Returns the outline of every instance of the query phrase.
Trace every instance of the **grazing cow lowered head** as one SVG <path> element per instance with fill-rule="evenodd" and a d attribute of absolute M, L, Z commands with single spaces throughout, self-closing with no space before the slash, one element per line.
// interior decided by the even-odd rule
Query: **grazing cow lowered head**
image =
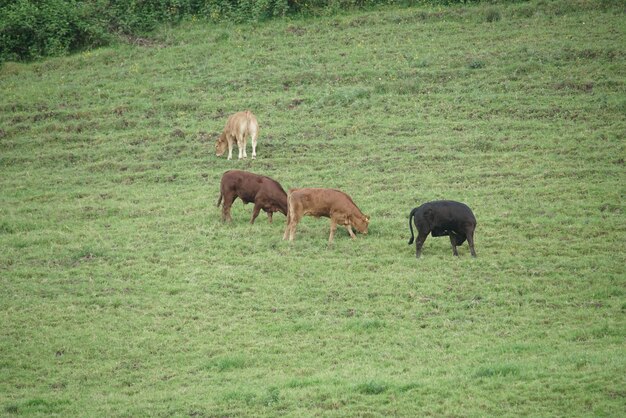
<path fill-rule="evenodd" d="M 242 200 L 244 204 L 254 202 L 254 209 L 250 222 L 252 225 L 262 208 L 268 215 L 269 222 L 272 223 L 272 216 L 274 212 L 280 212 L 284 215 L 288 214 L 287 199 L 287 194 L 278 182 L 268 177 L 259 175 L 253 173 L 237 170 L 231 170 L 225 172 L 222 177 L 220 185 L 220 195 L 217 204 L 219 208 L 223 198 L 222 215 L 222 221 L 232 221 L 230 210 L 233 202 L 238 197 Z"/>
<path fill-rule="evenodd" d="M 424 204 L 413 209 L 409 216 L 409 225 L 411 233 L 411 237 L 408 243 L 409 245 L 413 243 L 414 239 L 412 224 L 413 221 L 418 231 L 418 235 L 416 241 L 416 257 L 420 257 L 422 247 L 429 233 L 434 237 L 443 236 L 449 236 L 454 256 L 458 256 L 457 246 L 462 244 L 467 239 L 470 248 L 471 256 L 476 257 L 474 246 L 474 232 L 476 225 L 476 220 L 470 208 L 466 205 L 462 203 L 454 201 L 432 201 Z"/>
<path fill-rule="evenodd" d="M 311 188 L 289 189 L 287 224 L 284 234 L 283 239 L 293 241 L 295 236 L 296 226 L 303 216 L 308 215 L 316 217 L 328 217 L 331 221 L 329 244 L 333 242 L 335 232 L 338 225 L 343 225 L 354 240 L 355 235 L 351 228 L 353 227 L 359 232 L 367 235 L 370 218 L 364 215 L 348 195 L 338 190 L 333 189 Z"/>
<path fill-rule="evenodd" d="M 215 145 L 216 156 L 222 156 L 228 148 L 228 160 L 232 159 L 233 141 L 237 143 L 239 154 L 238 159 L 247 158 L 246 147 L 247 141 L 247 137 L 250 136 L 252 144 L 252 159 L 256 158 L 256 152 L 257 138 L 259 129 L 257 120 L 254 114 L 248 110 L 236 113 L 229 117 L 223 131 L 218 138 Z"/>

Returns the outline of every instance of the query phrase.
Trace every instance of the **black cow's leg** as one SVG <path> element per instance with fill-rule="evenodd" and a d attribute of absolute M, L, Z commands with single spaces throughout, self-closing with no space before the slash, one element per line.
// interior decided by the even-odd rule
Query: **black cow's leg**
<path fill-rule="evenodd" d="M 252 216 L 250 223 L 253 224 L 256 218 L 259 214 L 262 206 L 255 204 Z"/>
<path fill-rule="evenodd" d="M 454 256 L 458 256 L 458 253 L 456 245 L 456 237 L 454 233 L 450 232 L 449 236 L 452 248 L 453 254 Z"/>
<path fill-rule="evenodd" d="M 474 231 L 472 230 L 467 232 L 467 239 L 470 250 L 472 257 L 476 257 L 477 256 L 474 248 L 474 239 L 473 235 Z"/>
<path fill-rule="evenodd" d="M 423 233 L 420 231 L 418 231 L 418 235 L 416 239 L 416 258 L 419 258 L 421 254 L 422 247 L 428 235 L 428 233 Z"/>

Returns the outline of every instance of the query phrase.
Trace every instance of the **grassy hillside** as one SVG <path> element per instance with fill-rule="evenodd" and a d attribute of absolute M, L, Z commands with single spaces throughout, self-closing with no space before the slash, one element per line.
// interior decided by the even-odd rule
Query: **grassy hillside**
<path fill-rule="evenodd" d="M 362 416 L 625 415 L 626 259 L 623 244 L 625 233 L 626 36 L 623 3 L 579 0 L 449 8 L 392 8 L 316 19 L 275 21 L 258 25 L 220 26 L 191 22 L 176 29 L 163 29 L 152 39 L 33 64 L 4 64 L 0 75 L 0 415 L 119 416 Z M 248 222 L 253 206 L 234 203 L 232 224 L 222 225 L 216 204 L 221 173 L 233 167 L 271 176 L 285 187 L 335 187 L 347 192 L 371 219 L 369 234 L 350 241 L 345 230 L 338 230 L 333 247 L 327 246 L 329 220 L 305 218 L 292 245 L 282 241 L 284 217 L 278 213 L 270 226 L 263 213 L 251 227 Z M 464 245 L 453 259 L 448 238 L 428 238 L 419 261 L 408 241 L 407 217 L 411 209 L 426 201 L 445 198 L 466 202 L 478 217 L 475 260 Z M 215 157 L 213 144 L 229 113 L 253 109 L 261 126 L 257 160 L 231 161 Z"/>

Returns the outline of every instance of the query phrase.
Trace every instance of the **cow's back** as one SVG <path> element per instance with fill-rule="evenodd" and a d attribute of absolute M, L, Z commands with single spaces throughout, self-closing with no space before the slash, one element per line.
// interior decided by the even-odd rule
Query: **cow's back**
<path fill-rule="evenodd" d="M 445 200 L 429 202 L 419 206 L 416 212 L 416 218 L 425 220 L 428 224 L 430 228 L 448 229 L 457 230 L 469 225 L 476 227 L 476 220 L 474 214 L 468 206 L 463 203 L 455 201 L 448 201 Z"/>
<path fill-rule="evenodd" d="M 256 133 L 258 130 L 258 123 L 256 117 L 253 113 L 248 110 L 244 111 L 238 112 L 230 116 L 227 121 L 224 131 L 231 135 L 242 135 L 245 133 Z"/>
<path fill-rule="evenodd" d="M 221 185 L 222 193 L 233 193 L 243 201 L 247 203 L 255 201 L 255 198 L 263 183 L 263 177 L 256 174 L 238 170 L 228 170 L 222 177 Z"/>
<path fill-rule="evenodd" d="M 300 189 L 290 189 L 290 202 L 293 202 L 297 209 L 302 210 L 302 215 L 323 216 L 329 217 L 335 211 L 340 211 L 348 213 L 355 211 L 361 212 L 348 195 L 336 189 L 312 188 L 302 188 Z"/>
<path fill-rule="evenodd" d="M 280 203 L 281 212 L 287 213 L 287 194 L 281 185 L 275 180 L 269 177 L 239 170 L 229 170 L 222 175 L 221 185 L 222 193 L 229 191 L 245 202 L 255 202 L 258 196 L 265 200 L 276 201 Z"/>

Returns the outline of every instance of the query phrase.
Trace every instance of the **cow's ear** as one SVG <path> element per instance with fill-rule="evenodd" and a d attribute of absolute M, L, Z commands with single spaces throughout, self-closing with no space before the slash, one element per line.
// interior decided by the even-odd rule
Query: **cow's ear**
<path fill-rule="evenodd" d="M 368 222 L 369 224 L 370 218 L 369 216 L 365 216 L 365 220 L 367 224 Z"/>

